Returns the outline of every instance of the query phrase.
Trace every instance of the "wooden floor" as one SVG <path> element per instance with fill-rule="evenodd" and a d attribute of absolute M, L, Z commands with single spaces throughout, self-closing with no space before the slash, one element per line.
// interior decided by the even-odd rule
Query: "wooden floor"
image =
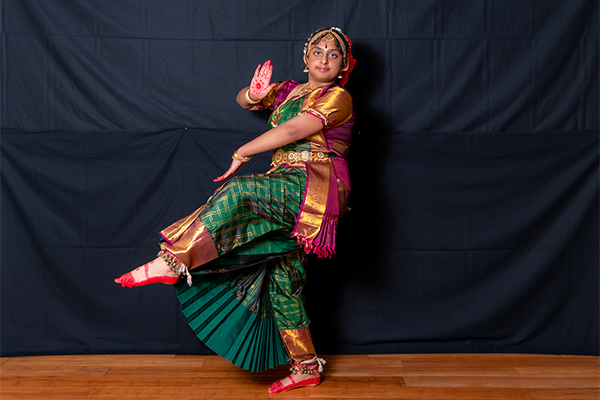
<path fill-rule="evenodd" d="M 270 396 L 266 390 L 270 383 L 286 375 L 286 366 L 260 373 L 247 372 L 216 356 L 132 355 L 102 355 L 1 358 L 1 399 L 200 399 L 300 398 L 321 399 L 485 399 L 600 400 L 600 357 L 577 356 L 456 354 L 452 355 L 380 355 L 328 356 L 323 384 L 315 388 L 303 388 Z"/>

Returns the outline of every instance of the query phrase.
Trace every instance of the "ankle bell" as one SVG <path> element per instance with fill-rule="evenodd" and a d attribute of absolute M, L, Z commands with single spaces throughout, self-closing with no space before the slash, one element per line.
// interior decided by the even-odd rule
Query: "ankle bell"
<path fill-rule="evenodd" d="M 160 250 L 157 255 L 157 256 L 162 258 L 170 269 L 181 278 L 186 278 L 186 282 L 190 288 L 192 285 L 192 277 L 186 265 L 184 264 L 175 257 L 169 253 L 163 250 Z"/>
<path fill-rule="evenodd" d="M 290 370 L 292 374 L 308 374 L 313 375 L 318 372 L 319 373 L 323 372 L 323 365 L 327 363 L 324 359 L 315 357 L 306 361 L 298 362 L 294 362 L 291 367 Z"/>

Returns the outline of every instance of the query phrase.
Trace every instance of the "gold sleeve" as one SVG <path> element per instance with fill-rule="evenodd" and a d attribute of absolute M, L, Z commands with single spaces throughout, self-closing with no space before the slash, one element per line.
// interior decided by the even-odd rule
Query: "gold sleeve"
<path fill-rule="evenodd" d="M 335 86 L 328 89 L 305 108 L 304 112 L 311 114 L 319 118 L 323 121 L 323 125 L 329 127 L 329 128 L 343 124 L 351 118 L 353 111 L 353 101 L 351 96 L 344 88 L 337 86 Z"/>

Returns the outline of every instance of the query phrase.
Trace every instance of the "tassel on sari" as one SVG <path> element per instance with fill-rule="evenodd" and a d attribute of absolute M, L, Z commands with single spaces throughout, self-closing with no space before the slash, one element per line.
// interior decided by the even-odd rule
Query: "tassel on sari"
<path fill-rule="evenodd" d="M 307 163 L 307 188 L 304 201 L 295 227 L 293 235 L 304 248 L 307 254 L 313 253 L 322 258 L 330 258 L 335 253 L 336 235 L 339 212 L 338 192 L 336 175 L 331 164 L 319 163 Z"/>

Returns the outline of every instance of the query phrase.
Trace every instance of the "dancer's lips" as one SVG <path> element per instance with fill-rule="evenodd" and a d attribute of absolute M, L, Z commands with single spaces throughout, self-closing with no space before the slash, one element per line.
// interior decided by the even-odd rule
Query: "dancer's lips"
<path fill-rule="evenodd" d="M 327 68 L 316 68 L 321 72 L 326 72 L 330 69 Z"/>

